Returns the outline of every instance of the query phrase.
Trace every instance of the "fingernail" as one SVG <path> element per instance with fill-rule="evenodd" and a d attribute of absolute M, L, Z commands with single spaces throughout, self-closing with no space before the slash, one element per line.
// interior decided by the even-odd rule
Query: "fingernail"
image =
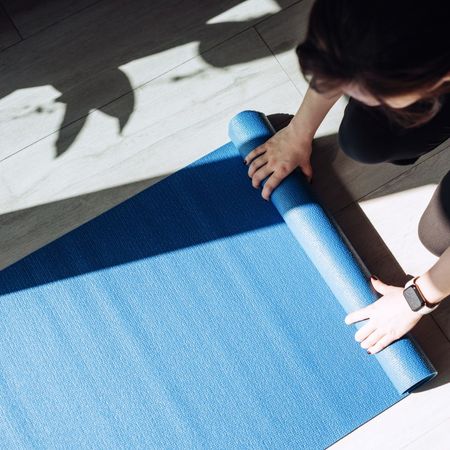
<path fill-rule="evenodd" d="M 371 275 L 371 279 L 372 278 L 375 280 L 379 280 L 379 278 L 377 276 L 373 275 Z"/>

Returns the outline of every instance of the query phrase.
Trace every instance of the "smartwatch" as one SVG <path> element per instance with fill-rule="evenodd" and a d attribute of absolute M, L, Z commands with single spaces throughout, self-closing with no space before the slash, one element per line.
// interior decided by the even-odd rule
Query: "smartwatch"
<path fill-rule="evenodd" d="M 438 307 L 440 303 L 434 304 L 428 302 L 425 298 L 420 289 L 415 283 L 418 278 L 418 276 L 409 280 L 406 284 L 403 291 L 403 295 L 408 304 L 412 311 L 417 312 L 420 314 L 428 314 L 434 311 Z"/>

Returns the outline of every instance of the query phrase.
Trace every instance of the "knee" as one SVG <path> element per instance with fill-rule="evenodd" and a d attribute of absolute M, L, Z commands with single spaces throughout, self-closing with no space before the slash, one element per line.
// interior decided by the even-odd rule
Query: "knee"
<path fill-rule="evenodd" d="M 365 164 L 375 164 L 387 161 L 388 157 L 382 146 L 377 144 L 376 139 L 372 139 L 370 132 L 366 129 L 358 129 L 357 124 L 344 116 L 344 118 L 340 126 L 338 136 L 340 149 L 348 156 L 352 159 Z"/>
<path fill-rule="evenodd" d="M 418 231 L 418 235 L 421 242 L 432 254 L 439 257 L 446 249 L 450 247 L 450 172 L 445 176 L 441 181 L 433 195 L 419 222 Z"/>
<path fill-rule="evenodd" d="M 426 220 L 425 221 L 423 215 L 419 222 L 418 231 L 418 236 L 420 241 L 425 248 L 435 256 L 440 256 L 441 252 L 438 243 L 434 237 Z"/>

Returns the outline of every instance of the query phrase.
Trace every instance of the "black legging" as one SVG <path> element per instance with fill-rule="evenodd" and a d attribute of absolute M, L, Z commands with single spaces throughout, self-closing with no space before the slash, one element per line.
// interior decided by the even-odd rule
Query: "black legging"
<path fill-rule="evenodd" d="M 412 164 L 422 155 L 430 151 L 450 137 L 450 94 L 444 100 L 443 106 L 437 115 L 429 122 L 419 127 L 406 129 L 392 123 L 380 109 L 375 107 L 367 107 L 353 99 L 349 100 L 339 131 L 339 141 L 341 149 L 351 158 L 361 162 L 370 164 L 384 162 L 390 162 L 394 164 Z M 420 220 L 418 232 L 420 240 L 427 249 L 439 257 L 450 245 L 450 170 L 441 181 Z"/>

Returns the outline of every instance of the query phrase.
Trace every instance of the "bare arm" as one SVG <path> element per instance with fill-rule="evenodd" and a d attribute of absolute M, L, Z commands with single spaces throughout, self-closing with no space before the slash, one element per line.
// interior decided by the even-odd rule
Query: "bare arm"
<path fill-rule="evenodd" d="M 332 96 L 320 94 L 309 87 L 300 106 L 300 107 L 288 126 L 292 128 L 295 135 L 300 139 L 305 139 L 312 141 L 317 130 L 327 114 L 332 107 L 342 95 L 340 92 Z"/>

